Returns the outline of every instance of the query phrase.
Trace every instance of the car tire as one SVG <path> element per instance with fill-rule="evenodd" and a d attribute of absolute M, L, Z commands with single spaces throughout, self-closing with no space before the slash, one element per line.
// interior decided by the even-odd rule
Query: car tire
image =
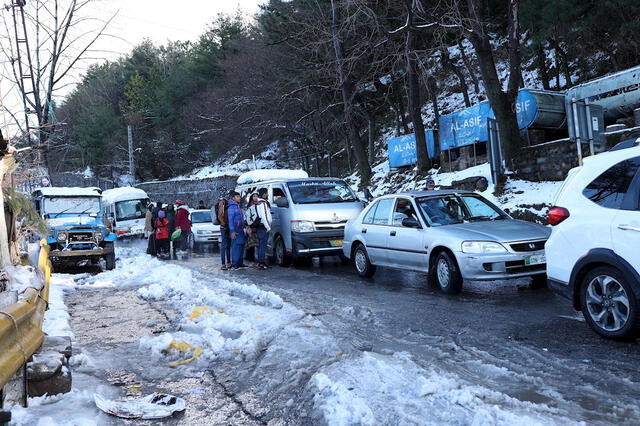
<path fill-rule="evenodd" d="M 611 339 L 628 340 L 634 339 L 640 336 L 640 316 L 638 303 L 640 291 L 640 283 L 632 282 L 616 268 L 609 266 L 602 266 L 594 269 L 586 274 L 581 283 L 580 292 L 581 309 L 584 317 L 589 326 L 600 336 Z"/>
<path fill-rule="evenodd" d="M 359 276 L 365 278 L 371 277 L 375 274 L 377 267 L 370 262 L 368 254 L 364 245 L 359 244 L 354 251 L 353 256 L 352 255 L 354 267 Z"/>
<path fill-rule="evenodd" d="M 276 264 L 281 267 L 288 267 L 291 265 L 292 259 L 291 255 L 287 254 L 285 245 L 282 237 L 277 237 L 275 241 L 274 250 L 274 259 Z"/>
<path fill-rule="evenodd" d="M 437 256 L 433 265 L 434 267 L 432 272 L 433 280 L 443 293 L 452 295 L 460 293 L 463 285 L 463 279 L 456 261 L 447 251 L 442 251 Z"/>
<path fill-rule="evenodd" d="M 535 289 L 543 289 L 548 287 L 547 279 L 547 275 L 545 274 L 538 274 L 540 275 L 535 275 L 531 277 L 531 281 L 530 288 Z"/>

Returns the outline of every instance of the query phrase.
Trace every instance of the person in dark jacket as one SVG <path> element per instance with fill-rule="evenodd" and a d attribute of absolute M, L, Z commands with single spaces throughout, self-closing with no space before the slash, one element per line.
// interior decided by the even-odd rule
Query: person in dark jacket
<path fill-rule="evenodd" d="M 231 244 L 228 221 L 228 211 L 227 213 L 228 201 L 226 198 L 222 197 L 218 200 L 217 209 L 214 207 L 213 215 L 217 215 L 217 221 L 220 227 L 221 238 L 220 242 L 221 268 L 223 270 L 227 270 L 231 268 Z"/>
<path fill-rule="evenodd" d="M 189 212 L 187 207 L 182 200 L 176 200 L 175 204 L 177 207 L 174 224 L 176 229 L 181 229 L 180 242 L 178 246 L 178 250 L 187 251 L 189 247 L 188 246 L 189 236 L 191 232 L 191 222 L 189 218 Z"/>
<path fill-rule="evenodd" d="M 240 203 L 241 197 L 239 193 L 234 191 L 231 195 L 231 198 L 228 202 L 228 221 L 231 243 L 232 268 L 235 270 L 246 267 L 243 263 L 244 246 L 246 242 L 244 216 L 240 207 Z"/>
<path fill-rule="evenodd" d="M 198 209 L 203 210 L 201 209 L 206 209 L 206 206 L 204 200 L 199 200 Z"/>

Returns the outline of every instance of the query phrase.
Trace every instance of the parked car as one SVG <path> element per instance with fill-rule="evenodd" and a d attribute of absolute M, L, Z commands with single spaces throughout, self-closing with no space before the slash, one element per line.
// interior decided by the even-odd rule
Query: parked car
<path fill-rule="evenodd" d="M 377 198 L 356 218 L 346 225 L 343 251 L 345 256 L 352 259 L 357 273 L 363 277 L 372 276 L 378 266 L 429 273 L 429 281 L 436 283 L 443 292 L 453 294 L 460 293 L 464 280 L 491 280 L 532 276 L 534 285 L 542 285 L 546 281 L 544 247 L 550 231 L 541 225 L 512 219 L 508 214 L 476 193 L 465 191 L 427 191 L 394 194 Z"/>
<path fill-rule="evenodd" d="M 314 256 L 341 255 L 344 235 L 344 228 L 348 220 L 358 215 L 361 211 L 364 204 L 343 180 L 335 178 L 308 178 L 303 176 L 291 178 L 260 180 L 260 175 L 252 176 L 252 182 L 243 184 L 243 175 L 239 177 L 237 190 L 246 202 L 251 194 L 256 192 L 261 188 L 267 188 L 271 207 L 272 221 L 267 248 L 267 253 L 273 256 L 277 265 L 288 267 L 294 259 L 310 259 Z M 272 173 L 293 172 L 289 170 L 276 170 Z M 266 176 L 273 177 L 273 174 L 262 173 Z M 266 171 L 258 170 L 250 173 Z"/>
<path fill-rule="evenodd" d="M 50 247 L 49 257 L 54 269 L 64 266 L 75 266 L 82 263 L 91 262 L 97 264 L 100 259 L 104 259 L 108 270 L 115 269 L 116 263 L 114 244 L 117 236 L 111 231 L 103 203 L 100 188 L 54 187 L 42 187 L 33 191 L 32 196 L 36 210 L 46 222 L 48 233 L 46 237 L 47 243 Z"/>
<path fill-rule="evenodd" d="M 191 249 L 196 250 L 201 246 L 205 244 L 219 244 L 221 237 L 220 226 L 213 223 L 210 210 L 209 209 L 190 210 L 190 219 L 192 223 L 192 233 L 193 237 L 190 241 Z"/>
<path fill-rule="evenodd" d="M 640 146 L 630 147 L 585 158 L 583 166 L 571 170 L 548 214 L 549 224 L 554 227 L 546 246 L 549 286 L 558 293 L 570 299 L 575 309 L 582 311 L 587 323 L 597 334 L 609 338 L 633 338 L 640 335 L 640 187 Z"/>

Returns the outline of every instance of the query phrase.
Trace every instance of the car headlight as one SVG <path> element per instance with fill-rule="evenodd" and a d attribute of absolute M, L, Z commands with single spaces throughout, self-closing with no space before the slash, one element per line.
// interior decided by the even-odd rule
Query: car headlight
<path fill-rule="evenodd" d="M 59 234 L 58 232 L 57 238 L 56 236 L 57 241 L 62 242 L 66 241 L 67 237 L 67 235 L 65 233 L 61 232 Z"/>
<path fill-rule="evenodd" d="M 304 233 L 305 232 L 314 232 L 315 230 L 314 223 L 311 221 L 291 221 L 291 228 L 292 232 Z"/>
<path fill-rule="evenodd" d="M 103 236 L 102 233 L 96 233 L 95 235 L 95 239 L 98 243 L 99 242 L 103 240 Z"/>
<path fill-rule="evenodd" d="M 197 232 L 195 233 L 200 234 L 205 234 L 208 232 L 204 230 L 197 230 Z"/>
<path fill-rule="evenodd" d="M 478 241 L 466 241 L 462 243 L 462 253 L 480 254 L 503 253 L 507 252 L 506 248 L 501 244 L 496 242 Z"/>

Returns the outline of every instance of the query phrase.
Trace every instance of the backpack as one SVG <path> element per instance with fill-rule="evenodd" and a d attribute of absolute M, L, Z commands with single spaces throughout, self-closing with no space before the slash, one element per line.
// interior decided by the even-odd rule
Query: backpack
<path fill-rule="evenodd" d="M 221 225 L 219 219 L 218 220 L 219 214 L 219 207 L 220 201 L 224 201 L 224 213 L 225 217 L 228 213 L 228 200 L 225 198 L 221 198 L 214 206 L 214 212 L 215 216 L 212 218 L 213 222 L 213 224 L 217 225 Z"/>
<path fill-rule="evenodd" d="M 261 226 L 262 224 L 260 215 L 258 213 L 258 207 L 262 205 L 263 202 L 258 202 L 249 208 L 248 213 L 248 218 L 247 223 L 250 227 L 255 229 Z"/>

